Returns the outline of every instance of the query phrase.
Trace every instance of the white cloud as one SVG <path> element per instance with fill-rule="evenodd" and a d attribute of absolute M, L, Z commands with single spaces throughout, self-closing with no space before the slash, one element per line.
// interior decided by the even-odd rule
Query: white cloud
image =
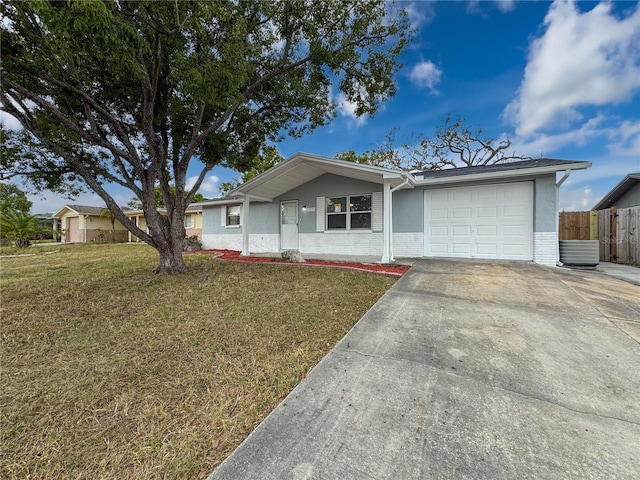
<path fill-rule="evenodd" d="M 582 118 L 580 107 L 616 104 L 628 101 L 640 86 L 640 50 L 637 46 L 640 39 L 640 4 L 636 5 L 634 11 L 620 20 L 613 15 L 611 3 L 601 3 L 588 12 L 580 12 L 573 1 L 567 2 L 556 0 L 551 6 L 544 21 L 545 29 L 544 34 L 532 42 L 525 74 L 516 97 L 505 109 L 504 117 L 515 124 L 517 134 L 524 136 L 531 135 L 551 127 L 568 127 L 574 122 Z"/>
<path fill-rule="evenodd" d="M 496 7 L 502 12 L 506 13 L 512 11 L 516 8 L 516 4 L 515 0 L 497 0 L 495 3 Z"/>
<path fill-rule="evenodd" d="M 430 61 L 424 61 L 415 65 L 409 74 L 410 80 L 419 86 L 428 88 L 432 94 L 437 95 L 439 94 L 435 86 L 440 83 L 442 72 L 437 66 Z"/>
<path fill-rule="evenodd" d="M 201 185 L 199 189 L 199 192 L 206 196 L 205 194 L 212 194 L 218 192 L 218 186 L 219 178 L 215 175 L 211 175 L 211 174 L 206 176 Z M 185 187 L 187 190 L 191 190 L 195 184 L 199 176 L 192 176 L 187 178 Z"/>
<path fill-rule="evenodd" d="M 514 151 L 518 154 L 522 155 L 535 157 L 540 156 L 551 156 L 553 152 L 569 145 L 583 146 L 597 137 L 609 135 L 610 130 L 602 126 L 605 119 L 603 116 L 596 116 L 575 129 L 554 134 L 539 133 L 532 137 L 520 137 L 516 136 L 512 141 L 509 151 Z"/>
<path fill-rule="evenodd" d="M 411 2 L 404 8 L 407 14 L 412 27 L 414 29 L 429 23 L 434 19 L 436 14 L 435 10 L 436 2 Z"/>
<path fill-rule="evenodd" d="M 334 101 L 337 106 L 338 113 L 343 116 L 347 117 L 351 119 L 355 122 L 355 125 L 359 127 L 365 124 L 368 120 L 369 116 L 366 114 L 359 116 L 356 115 L 357 104 L 347 99 L 347 96 L 343 92 L 339 92 L 335 97 L 334 95 Z"/>
<path fill-rule="evenodd" d="M 636 159 L 640 159 L 640 121 L 635 122 L 627 121 L 623 121 L 619 128 L 610 132 L 610 143 L 608 147 L 611 153 L 615 155 L 635 157 Z"/>

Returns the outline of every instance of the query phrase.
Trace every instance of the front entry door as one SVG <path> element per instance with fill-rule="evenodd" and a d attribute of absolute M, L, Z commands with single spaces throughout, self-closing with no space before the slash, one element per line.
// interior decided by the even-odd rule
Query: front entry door
<path fill-rule="evenodd" d="M 292 201 L 285 201 L 281 202 L 281 250 L 298 249 L 298 203 L 297 199 Z"/>

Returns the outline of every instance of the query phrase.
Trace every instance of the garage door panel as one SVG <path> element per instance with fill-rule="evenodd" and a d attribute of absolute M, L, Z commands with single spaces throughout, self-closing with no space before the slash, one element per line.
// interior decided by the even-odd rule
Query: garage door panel
<path fill-rule="evenodd" d="M 527 234 L 527 229 L 525 225 L 504 225 L 502 229 L 502 235 L 505 237 L 516 237 L 521 238 Z"/>
<path fill-rule="evenodd" d="M 476 230 L 477 236 L 480 237 L 494 237 L 494 238 L 498 236 L 498 226 L 496 225 L 477 225 Z"/>
<path fill-rule="evenodd" d="M 448 236 L 448 230 L 447 226 L 443 225 L 435 226 L 437 225 L 431 225 L 429 229 L 430 231 L 430 235 L 435 238 L 447 238 Z"/>
<path fill-rule="evenodd" d="M 458 187 L 429 191 L 425 190 L 425 255 L 464 258 L 484 258 L 526 260 L 533 260 L 533 182 L 520 182 L 509 184 L 500 184 L 471 187 Z"/>
<path fill-rule="evenodd" d="M 470 238 L 472 235 L 472 229 L 471 225 L 453 225 L 452 228 L 452 235 L 457 238 L 459 237 L 463 237 Z"/>
<path fill-rule="evenodd" d="M 490 206 L 492 207 L 478 207 L 477 210 L 477 217 L 480 218 L 497 218 L 498 216 L 498 207 L 494 206 Z"/>
<path fill-rule="evenodd" d="M 456 256 L 461 257 L 468 257 L 472 251 L 472 247 L 470 243 L 452 243 L 451 253 Z"/>
<path fill-rule="evenodd" d="M 451 218 L 454 219 L 468 219 L 472 218 L 472 209 L 467 207 L 468 208 L 453 208 Z"/>

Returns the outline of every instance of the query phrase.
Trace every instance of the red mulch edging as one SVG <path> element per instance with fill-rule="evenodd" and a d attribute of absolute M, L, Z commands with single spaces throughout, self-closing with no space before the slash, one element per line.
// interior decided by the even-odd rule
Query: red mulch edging
<path fill-rule="evenodd" d="M 303 263 L 293 263 L 285 260 L 279 257 L 271 258 L 267 257 L 241 256 L 239 251 L 219 249 L 214 250 L 203 250 L 193 253 L 213 253 L 216 258 L 221 260 L 238 262 L 243 263 L 263 263 L 270 264 L 275 263 L 281 265 L 304 267 L 316 266 L 327 268 L 334 268 L 367 272 L 395 276 L 401 276 L 409 270 L 411 266 L 405 265 L 379 264 L 372 264 L 352 262 L 347 262 L 316 260 L 307 260 Z"/>

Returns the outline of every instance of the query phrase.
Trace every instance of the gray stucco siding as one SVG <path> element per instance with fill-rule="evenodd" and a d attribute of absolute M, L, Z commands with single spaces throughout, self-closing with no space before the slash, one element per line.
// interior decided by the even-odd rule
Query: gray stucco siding
<path fill-rule="evenodd" d="M 636 183 L 633 187 L 620 197 L 612 206 L 616 206 L 618 208 L 626 208 L 640 205 L 640 183 Z"/>
<path fill-rule="evenodd" d="M 298 200 L 299 226 L 299 233 L 316 233 L 316 211 L 303 211 L 302 207 L 306 205 L 307 207 L 315 210 L 317 197 L 333 197 L 349 195 L 368 194 L 382 191 L 382 185 L 330 174 L 324 174 L 274 199 L 274 204 L 278 210 L 280 202 L 290 200 Z M 276 215 L 276 228 L 279 228 L 279 217 Z"/>
<path fill-rule="evenodd" d="M 535 178 L 534 184 L 534 232 L 557 232 L 557 191 L 555 174 L 551 174 Z"/>
<path fill-rule="evenodd" d="M 420 233 L 424 231 L 424 188 L 417 188 L 409 190 L 400 190 L 393 193 L 392 212 L 393 231 L 396 233 Z"/>
<path fill-rule="evenodd" d="M 275 234 L 279 233 L 279 206 L 269 203 L 252 203 L 249 210 L 249 215 L 250 233 Z M 226 211 L 225 206 L 205 206 L 203 209 L 203 233 L 216 235 L 227 234 L 242 234 L 243 225 L 230 227 L 223 226 L 221 215 Z"/>

